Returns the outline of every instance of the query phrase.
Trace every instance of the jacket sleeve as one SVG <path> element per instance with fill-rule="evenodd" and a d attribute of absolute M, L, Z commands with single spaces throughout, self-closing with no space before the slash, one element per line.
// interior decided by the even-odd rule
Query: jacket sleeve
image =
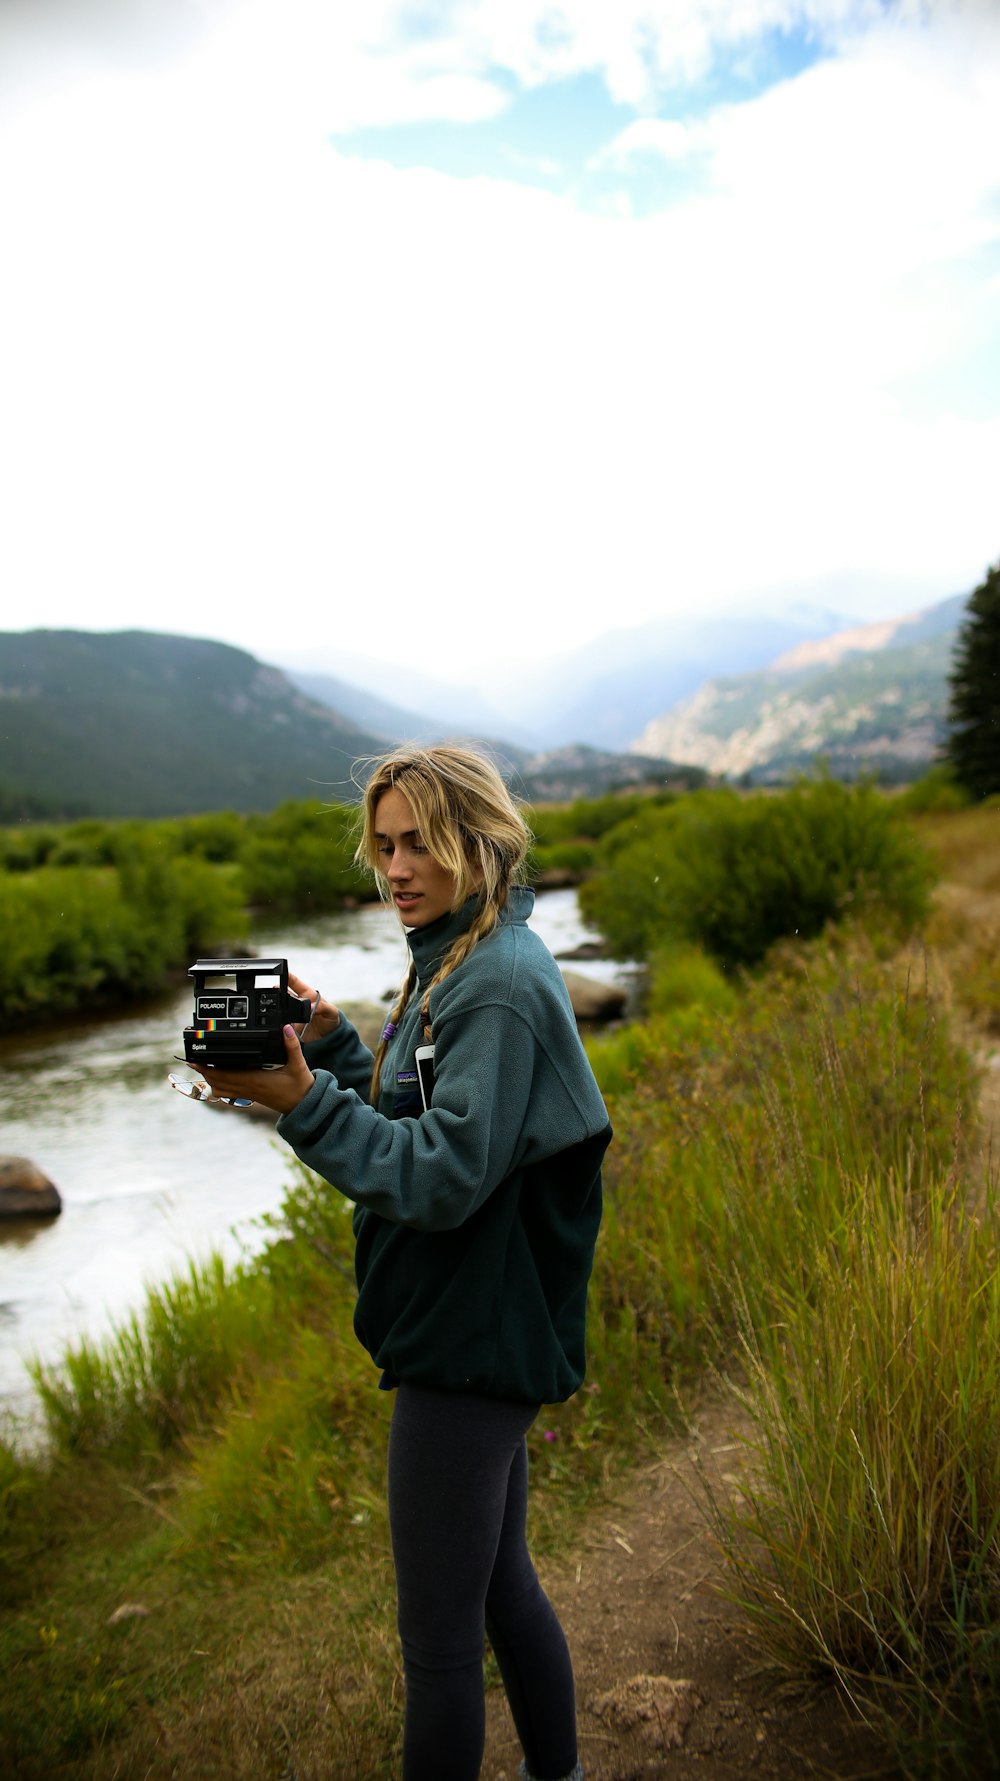
<path fill-rule="evenodd" d="M 301 1050 L 311 1070 L 326 1069 L 335 1074 L 338 1082 L 343 1088 L 353 1089 L 361 1100 L 368 1101 L 374 1061 L 373 1055 L 349 1020 L 341 1013 L 338 1026 L 322 1039 L 304 1044 Z"/>
<path fill-rule="evenodd" d="M 364 1103 L 330 1066 L 315 1070 L 316 1081 L 299 1106 L 279 1120 L 277 1130 L 300 1160 L 358 1205 L 396 1223 L 427 1231 L 451 1230 L 466 1221 L 521 1159 L 522 1131 L 534 1081 L 537 1053 L 532 1033 L 518 1013 L 508 1007 L 487 1004 L 441 1024 L 435 1039 L 435 1081 L 432 1106 L 419 1118 L 388 1118 Z M 583 1135 L 576 1130 L 566 1143 Z"/>

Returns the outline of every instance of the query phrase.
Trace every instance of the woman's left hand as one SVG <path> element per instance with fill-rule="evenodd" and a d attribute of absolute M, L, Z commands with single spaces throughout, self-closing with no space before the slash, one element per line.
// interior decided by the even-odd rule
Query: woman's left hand
<path fill-rule="evenodd" d="M 281 1068 L 225 1072 L 199 1061 L 198 1067 L 212 1092 L 212 1098 L 250 1099 L 280 1114 L 291 1112 L 307 1094 L 315 1079 L 304 1058 L 298 1038 L 292 1026 L 286 1025 L 283 1030 L 287 1062 Z"/>

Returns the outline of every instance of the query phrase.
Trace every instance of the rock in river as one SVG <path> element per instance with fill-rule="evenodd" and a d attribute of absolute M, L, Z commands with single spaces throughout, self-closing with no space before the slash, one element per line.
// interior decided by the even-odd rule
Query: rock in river
<path fill-rule="evenodd" d="M 578 1021 L 603 1021 L 620 1017 L 624 1011 L 627 999 L 626 992 L 620 987 L 597 980 L 573 971 L 563 970 L 562 974 L 568 990 L 574 1013 Z"/>
<path fill-rule="evenodd" d="M 62 1204 L 61 1198 L 54 1184 L 34 1163 L 23 1157 L 0 1155 L 0 1218 L 50 1217 L 60 1213 Z"/>

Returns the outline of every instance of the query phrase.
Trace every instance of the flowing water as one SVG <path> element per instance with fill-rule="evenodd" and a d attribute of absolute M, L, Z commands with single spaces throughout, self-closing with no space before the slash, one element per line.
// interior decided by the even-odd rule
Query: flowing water
<path fill-rule="evenodd" d="M 166 1081 L 191 1009 L 191 990 L 185 988 L 120 1017 L 23 1033 L 0 1042 L 0 1152 L 29 1157 L 55 1182 L 63 1199 L 63 1213 L 51 1221 L 0 1221 L 0 1403 L 24 1413 L 33 1398 L 24 1361 L 33 1356 L 52 1363 L 80 1336 L 99 1337 L 141 1303 L 147 1285 L 165 1281 L 214 1249 L 232 1257 L 258 1248 L 267 1237 L 260 1218 L 278 1208 L 287 1182 L 290 1153 L 263 1118 L 206 1109 L 171 1091 Z M 395 990 L 404 971 L 405 942 L 394 913 L 375 905 L 322 918 L 261 927 L 251 937 L 259 952 L 288 957 L 293 969 L 335 1001 L 381 1002 Z M 589 939 L 572 890 L 539 895 L 531 922 L 557 957 Z M 590 975 L 627 983 L 628 968 L 590 961 L 578 968 Z"/>

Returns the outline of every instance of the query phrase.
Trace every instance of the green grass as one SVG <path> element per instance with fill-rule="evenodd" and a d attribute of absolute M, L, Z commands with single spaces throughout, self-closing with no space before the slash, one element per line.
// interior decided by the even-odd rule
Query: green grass
<path fill-rule="evenodd" d="M 748 1382 L 742 1393 L 754 1429 L 742 1501 L 716 1507 L 716 1525 L 739 1587 L 773 1660 L 795 1676 L 815 1667 L 833 1673 L 865 1714 L 880 1723 L 910 1775 L 995 1774 L 1000 1736 L 1000 1406 L 996 1391 L 996 1357 L 1000 1343 L 1000 1288 L 995 1205 L 968 1212 L 954 1176 L 893 1173 L 853 1183 L 839 1228 L 814 1244 L 809 1266 L 817 1289 L 807 1294 L 779 1283 L 755 1312 L 744 1306 L 742 1335 Z"/>

